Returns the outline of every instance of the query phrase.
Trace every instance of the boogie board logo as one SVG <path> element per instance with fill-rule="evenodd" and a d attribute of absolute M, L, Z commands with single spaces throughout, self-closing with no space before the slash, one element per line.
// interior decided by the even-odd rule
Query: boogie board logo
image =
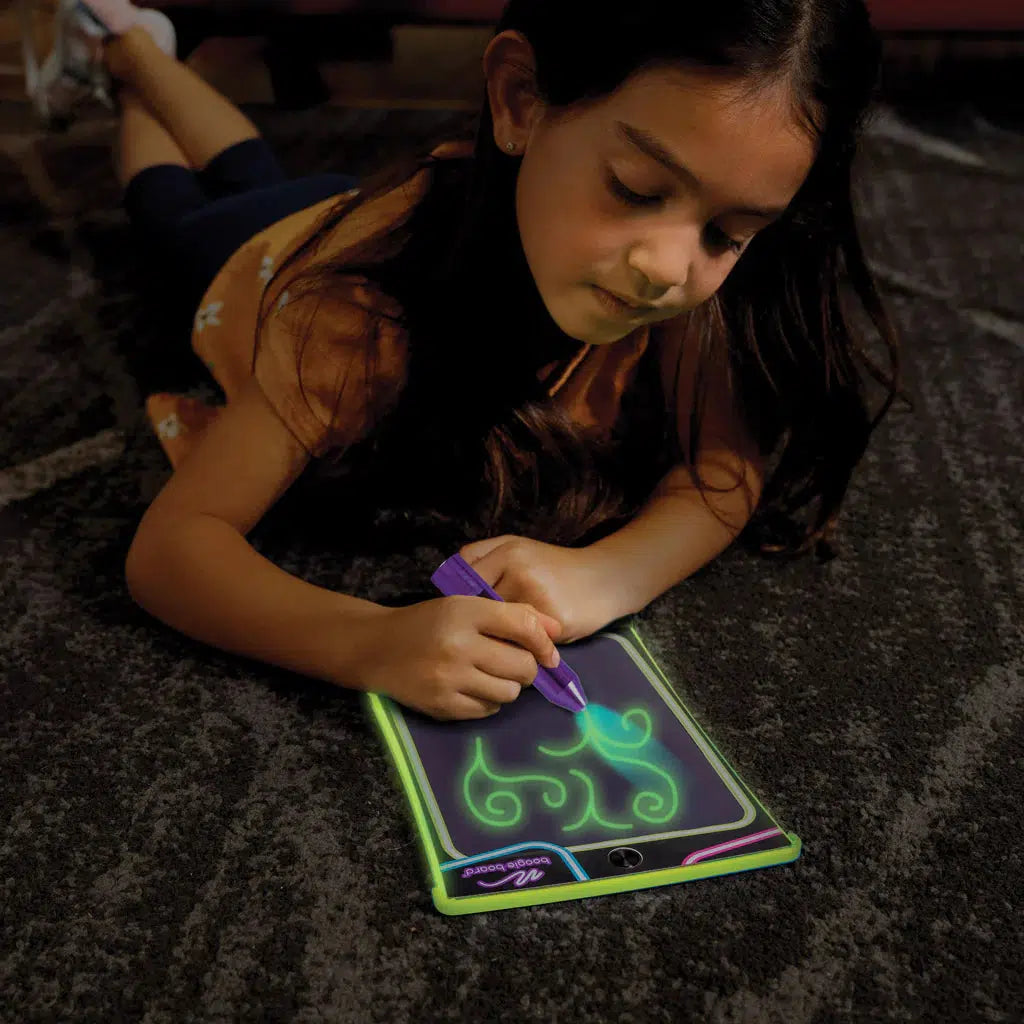
<path fill-rule="evenodd" d="M 486 889 L 509 888 L 522 888 L 544 878 L 545 874 L 542 865 L 551 866 L 551 859 L 545 855 L 531 858 L 519 858 L 505 862 L 500 862 L 472 865 L 463 870 L 461 878 L 468 878 L 478 875 L 489 875 L 498 874 L 502 877 L 490 880 L 477 878 L 477 885 Z"/>

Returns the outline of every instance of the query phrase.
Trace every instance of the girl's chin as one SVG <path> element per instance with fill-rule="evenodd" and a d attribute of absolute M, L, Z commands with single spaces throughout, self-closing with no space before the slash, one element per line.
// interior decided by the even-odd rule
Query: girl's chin
<path fill-rule="evenodd" d="M 548 311 L 558 328 L 569 337 L 581 343 L 596 345 L 608 345 L 620 340 L 634 331 L 638 325 L 620 321 L 616 322 L 594 312 L 592 308 L 583 308 L 586 302 L 564 303 L 556 310 L 552 309 L 552 304 L 546 304 Z"/>
<path fill-rule="evenodd" d="M 574 339 L 582 343 L 600 346 L 606 346 L 619 341 L 633 333 L 635 327 L 627 329 L 615 328 L 605 325 L 587 324 L 589 325 L 578 325 L 578 330 L 570 331 L 563 328 L 564 332 Z"/>

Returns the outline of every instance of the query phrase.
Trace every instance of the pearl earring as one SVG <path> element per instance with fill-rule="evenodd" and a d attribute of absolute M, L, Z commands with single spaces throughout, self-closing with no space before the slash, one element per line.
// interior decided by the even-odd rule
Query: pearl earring
<path fill-rule="evenodd" d="M 509 153 L 513 153 L 515 150 L 515 145 L 512 141 L 506 142 L 506 149 Z"/>

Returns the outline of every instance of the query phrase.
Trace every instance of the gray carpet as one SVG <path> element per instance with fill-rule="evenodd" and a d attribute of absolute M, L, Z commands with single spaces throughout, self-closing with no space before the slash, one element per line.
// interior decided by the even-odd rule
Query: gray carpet
<path fill-rule="evenodd" d="M 167 470 L 140 413 L 146 389 L 195 384 L 198 368 L 136 292 L 138 265 L 109 175 L 110 123 L 95 119 L 58 138 L 33 135 L 22 110 L 0 106 L 0 745 L 2 752 L 0 874 L 0 1017 L 4 1022 L 397 1021 L 1024 1021 L 1021 830 L 1014 801 L 1022 796 L 1024 489 L 1024 135 L 970 114 L 880 119 L 865 150 L 857 192 L 866 241 L 903 334 L 913 410 L 892 414 L 855 479 L 840 534 L 843 556 L 823 566 L 806 561 L 780 566 L 735 551 L 640 615 L 639 629 L 721 749 L 785 825 L 804 839 L 804 855 L 792 865 L 668 888 L 465 918 L 435 913 L 404 803 L 357 697 L 204 649 L 161 627 L 132 605 L 122 582 L 122 560 L 139 517 Z M 385 603 L 418 591 L 445 550 L 414 533 L 371 546 L 357 537 L 328 546 L 301 529 L 270 529 L 261 543 L 289 570 Z M 367 166 L 405 138 L 436 128 L 436 116 L 331 112 L 256 114 L 295 170 Z"/>

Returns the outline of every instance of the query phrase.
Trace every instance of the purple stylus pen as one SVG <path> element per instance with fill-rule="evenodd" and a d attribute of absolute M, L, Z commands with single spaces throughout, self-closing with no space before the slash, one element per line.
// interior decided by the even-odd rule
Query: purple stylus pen
<path fill-rule="evenodd" d="M 549 702 L 575 713 L 582 711 L 588 702 L 578 675 L 563 660 L 553 669 L 540 667 L 533 685 Z M 455 554 L 444 561 L 431 577 L 432 583 L 446 596 L 459 595 L 480 596 L 499 601 L 503 600 L 460 555 Z"/>

